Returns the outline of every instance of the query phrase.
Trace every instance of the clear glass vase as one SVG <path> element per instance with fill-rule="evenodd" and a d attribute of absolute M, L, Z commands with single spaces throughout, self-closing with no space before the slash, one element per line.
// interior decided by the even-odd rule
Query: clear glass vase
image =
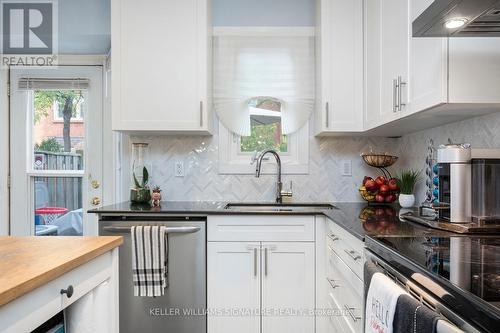
<path fill-rule="evenodd" d="M 151 167 L 150 162 L 150 157 L 149 144 L 145 143 L 132 143 L 132 153 L 131 186 L 130 201 L 134 203 L 149 203 L 151 199 L 150 189 L 149 184 Z"/>

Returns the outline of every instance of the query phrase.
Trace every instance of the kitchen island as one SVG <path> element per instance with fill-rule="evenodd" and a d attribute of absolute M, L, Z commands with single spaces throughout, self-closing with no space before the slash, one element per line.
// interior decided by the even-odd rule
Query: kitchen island
<path fill-rule="evenodd" d="M 118 332 L 116 305 L 118 290 L 117 278 L 118 270 L 118 248 L 123 242 L 122 237 L 0 237 L 0 312 L 1 332 L 30 332 L 46 321 L 61 312 L 65 312 L 67 325 L 81 328 L 90 325 L 103 328 L 108 332 Z M 103 313 L 86 312 L 84 304 L 90 305 L 94 307 Z M 99 318 L 106 319 L 99 322 Z"/>

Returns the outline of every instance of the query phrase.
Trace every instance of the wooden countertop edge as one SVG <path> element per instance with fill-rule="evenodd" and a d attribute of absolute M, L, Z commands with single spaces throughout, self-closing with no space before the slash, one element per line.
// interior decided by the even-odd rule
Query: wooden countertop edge
<path fill-rule="evenodd" d="M 36 276 L 31 279 L 22 282 L 18 285 L 0 294 L 0 307 L 8 303 L 53 280 L 78 267 L 123 244 L 123 237 L 119 236 L 106 236 L 114 239 L 107 243 L 93 250 L 73 259 L 46 272 Z"/>

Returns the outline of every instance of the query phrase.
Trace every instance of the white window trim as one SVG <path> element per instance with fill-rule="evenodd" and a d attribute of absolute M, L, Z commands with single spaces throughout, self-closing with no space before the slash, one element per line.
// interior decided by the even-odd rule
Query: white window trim
<path fill-rule="evenodd" d="M 82 114 L 82 107 L 83 105 L 82 100 L 77 106 L 76 112 L 75 116 L 71 118 L 70 122 L 82 123 L 84 120 Z M 58 101 L 54 100 L 52 108 L 53 112 L 53 120 L 56 122 L 63 122 L 64 120 L 62 116 L 59 116 L 59 105 Z"/>
<path fill-rule="evenodd" d="M 255 163 L 252 163 L 253 153 L 240 153 L 240 142 L 239 137 L 231 132 L 219 121 L 219 174 L 255 174 Z M 289 151 L 285 153 L 280 153 L 282 164 L 282 174 L 309 174 L 309 121 L 298 131 L 288 135 L 288 147 Z M 272 174 L 276 173 L 276 163 L 273 158 L 263 162 L 262 169 L 262 174 Z"/>

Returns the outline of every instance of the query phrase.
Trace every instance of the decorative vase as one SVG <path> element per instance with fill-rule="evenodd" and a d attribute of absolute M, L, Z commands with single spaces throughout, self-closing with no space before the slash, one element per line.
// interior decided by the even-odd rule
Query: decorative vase
<path fill-rule="evenodd" d="M 400 194 L 399 197 L 399 202 L 400 206 L 404 208 L 408 208 L 413 207 L 413 206 L 415 202 L 415 198 L 414 194 Z"/>
<path fill-rule="evenodd" d="M 152 206 L 154 207 L 158 207 L 160 206 L 161 198 L 161 190 L 153 190 L 152 193 Z"/>
<path fill-rule="evenodd" d="M 130 194 L 130 200 L 132 203 L 141 204 L 150 203 L 151 199 L 151 193 L 149 189 L 147 188 L 137 188 L 139 189 L 132 188 Z"/>

